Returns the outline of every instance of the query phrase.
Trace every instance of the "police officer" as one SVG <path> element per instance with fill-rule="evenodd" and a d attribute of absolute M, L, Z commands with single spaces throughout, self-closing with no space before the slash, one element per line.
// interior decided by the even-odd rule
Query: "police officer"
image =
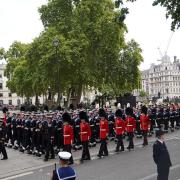
<path fill-rule="evenodd" d="M 160 130 L 159 129 L 156 133 L 157 138 L 158 138 L 154 144 L 153 147 L 153 157 L 154 161 L 157 166 L 157 170 L 158 174 L 157 180 L 168 180 L 170 166 L 172 166 L 172 164 L 170 158 L 169 153 L 165 144 L 164 139 L 164 131 Z"/>
<path fill-rule="evenodd" d="M 1 118 L 0 121 L 0 153 L 2 153 L 3 157 L 1 160 L 4 160 L 8 159 L 7 153 L 4 145 L 5 139 L 6 129 L 5 122 L 3 122 L 3 118 Z"/>

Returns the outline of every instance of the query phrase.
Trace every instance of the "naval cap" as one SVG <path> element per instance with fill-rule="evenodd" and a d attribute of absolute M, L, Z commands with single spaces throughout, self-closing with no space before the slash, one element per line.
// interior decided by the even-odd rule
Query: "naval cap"
<path fill-rule="evenodd" d="M 64 151 L 60 152 L 59 151 L 58 155 L 60 159 L 65 160 L 69 160 L 71 157 L 71 153 Z"/>

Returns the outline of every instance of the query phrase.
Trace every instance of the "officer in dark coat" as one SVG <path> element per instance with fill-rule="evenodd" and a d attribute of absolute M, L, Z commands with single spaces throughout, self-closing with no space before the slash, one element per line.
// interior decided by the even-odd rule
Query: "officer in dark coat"
<path fill-rule="evenodd" d="M 43 146 L 45 150 L 45 156 L 44 161 L 48 161 L 49 157 L 50 152 L 51 154 L 51 155 L 50 159 L 54 159 L 55 157 L 53 144 L 54 140 L 54 131 L 55 131 L 53 126 L 52 123 L 52 116 L 46 116 L 47 119 L 44 122 L 43 120 L 42 127 L 42 136 Z"/>
<path fill-rule="evenodd" d="M 154 162 L 155 162 L 157 166 L 157 170 L 158 174 L 157 180 L 168 180 L 170 166 L 172 166 L 172 164 L 170 158 L 169 153 L 165 144 L 164 139 L 164 131 L 160 130 L 159 129 L 156 133 L 157 138 L 158 138 L 154 144 L 153 147 L 153 156 Z"/>
<path fill-rule="evenodd" d="M 7 153 L 4 145 L 5 140 L 5 136 L 6 130 L 5 123 L 3 122 L 3 118 L 1 118 L 0 121 L 0 153 L 2 153 L 3 157 L 1 160 L 5 160 L 8 159 Z"/>

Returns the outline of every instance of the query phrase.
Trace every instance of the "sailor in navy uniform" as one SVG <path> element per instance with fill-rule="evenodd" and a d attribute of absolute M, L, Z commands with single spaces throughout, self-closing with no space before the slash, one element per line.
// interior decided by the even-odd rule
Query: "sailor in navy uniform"
<path fill-rule="evenodd" d="M 158 130 L 156 133 L 157 139 L 153 146 L 153 157 L 154 161 L 157 166 L 157 174 L 158 172 L 157 180 L 168 180 L 169 172 L 169 170 L 172 165 L 170 158 L 169 153 L 165 144 L 164 139 L 164 134 L 165 132 L 161 130 Z"/>
<path fill-rule="evenodd" d="M 67 152 L 63 151 L 65 152 L 59 152 L 58 154 L 60 161 L 61 168 L 60 166 L 60 168 L 56 168 L 53 172 L 53 176 L 52 176 L 51 180 L 75 180 L 76 178 L 76 173 L 74 169 L 72 167 L 68 166 L 69 160 L 71 156 L 71 153 Z"/>

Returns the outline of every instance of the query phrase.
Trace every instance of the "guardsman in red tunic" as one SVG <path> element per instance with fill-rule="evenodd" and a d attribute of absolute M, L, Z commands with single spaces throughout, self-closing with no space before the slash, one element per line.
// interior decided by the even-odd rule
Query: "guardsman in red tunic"
<path fill-rule="evenodd" d="M 143 146 L 144 146 L 148 145 L 148 141 L 147 137 L 148 131 L 150 127 L 150 119 L 148 115 L 147 114 L 147 108 L 146 106 L 142 106 L 141 111 L 142 114 L 140 116 L 140 125 L 143 137 Z"/>
<path fill-rule="evenodd" d="M 129 140 L 129 144 L 127 148 L 129 150 L 134 149 L 133 136 L 134 138 L 134 131 L 136 128 L 136 122 L 133 116 L 133 109 L 129 107 L 127 108 L 126 109 L 126 114 L 127 116 L 125 120 L 125 129 L 126 129 Z"/>
<path fill-rule="evenodd" d="M 82 156 L 80 161 L 82 162 L 84 160 L 90 160 L 89 145 L 88 147 L 89 140 L 91 136 L 91 130 L 90 126 L 88 122 L 88 118 L 86 112 L 82 111 L 79 113 L 79 117 L 81 121 L 80 126 L 80 137 L 82 145 Z"/>
<path fill-rule="evenodd" d="M 119 152 L 119 146 L 120 148 L 121 146 L 121 150 L 120 151 L 124 151 L 123 135 L 125 130 L 125 123 L 123 119 L 122 118 L 122 111 L 119 109 L 118 109 L 115 114 L 116 115 L 115 124 L 115 131 L 117 140 L 117 144 L 115 152 Z"/>
<path fill-rule="evenodd" d="M 99 152 L 98 157 L 102 158 L 100 157 L 103 156 L 108 156 L 107 142 L 105 141 L 107 141 L 107 137 L 109 133 L 109 127 L 108 120 L 106 118 L 106 114 L 104 110 L 105 109 L 101 109 L 99 110 L 100 124 L 100 135 L 101 143 Z"/>
<path fill-rule="evenodd" d="M 63 125 L 63 130 L 64 144 L 63 151 L 66 151 L 72 154 L 71 152 L 72 144 L 74 139 L 73 128 L 70 123 L 71 123 L 71 119 L 70 115 L 66 112 L 65 112 L 62 117 L 63 119 L 64 124 Z M 73 164 L 73 157 L 71 156 L 70 160 L 70 164 Z"/>

